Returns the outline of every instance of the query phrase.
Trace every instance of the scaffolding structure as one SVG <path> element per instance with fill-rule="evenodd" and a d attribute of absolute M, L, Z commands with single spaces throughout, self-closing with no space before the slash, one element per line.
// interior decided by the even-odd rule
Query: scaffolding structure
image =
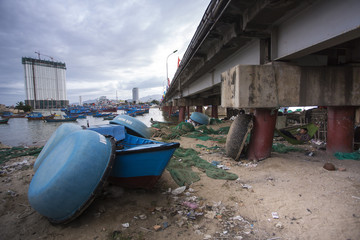
<path fill-rule="evenodd" d="M 22 64 L 24 65 L 25 81 L 25 87 L 26 97 L 25 104 L 29 105 L 35 109 L 44 109 L 61 108 L 65 107 L 70 103 L 67 99 L 66 90 L 66 67 L 65 63 L 24 57 L 22 59 Z"/>

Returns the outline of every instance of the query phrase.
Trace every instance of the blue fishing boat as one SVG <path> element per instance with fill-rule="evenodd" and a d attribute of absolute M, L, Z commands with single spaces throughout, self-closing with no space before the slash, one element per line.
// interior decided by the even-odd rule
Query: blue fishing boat
<path fill-rule="evenodd" d="M 49 119 L 45 119 L 46 122 L 68 122 L 77 121 L 77 117 L 67 117 L 63 118 L 57 118 Z"/>
<path fill-rule="evenodd" d="M 206 115 L 202 113 L 198 112 L 193 112 L 190 117 L 191 120 L 198 124 L 203 125 L 208 125 L 210 122 L 210 118 Z"/>
<path fill-rule="evenodd" d="M 169 143 L 159 142 L 134 136 L 126 133 L 124 126 L 112 124 L 108 124 L 106 125 L 97 126 L 87 129 L 90 130 L 95 131 L 101 134 L 114 137 L 116 141 L 116 155 L 114 164 L 109 179 L 113 184 L 128 188 L 142 188 L 149 189 L 153 187 L 161 176 L 165 168 L 172 156 L 174 152 L 181 144 L 175 142 Z"/>
<path fill-rule="evenodd" d="M 180 145 L 179 143 L 165 143 L 133 136 L 127 133 L 124 126 L 115 124 L 101 125 L 84 130 L 76 124 L 64 124 L 57 129 L 43 149 L 35 163 L 34 167 L 36 171 L 29 186 L 28 199 L 31 206 L 38 212 L 49 219 L 53 223 L 67 223 L 79 216 L 91 203 L 103 187 L 106 180 L 121 186 L 131 188 L 151 188 L 158 181 L 174 152 Z"/>
<path fill-rule="evenodd" d="M 40 120 L 53 119 L 55 116 L 55 114 L 47 115 L 49 116 L 44 116 L 42 113 L 38 112 L 33 112 L 28 114 L 27 113 L 26 118 L 29 120 Z"/>
<path fill-rule="evenodd" d="M 96 132 L 88 130 L 80 130 L 72 133 L 62 138 L 58 144 L 52 149 L 39 166 L 31 181 L 28 192 L 28 199 L 31 206 L 33 208 L 42 215 L 48 218 L 51 223 L 66 223 L 74 219 L 82 213 L 92 202 L 102 188 L 112 169 L 114 162 L 115 141 L 110 137 L 106 137 Z"/>
<path fill-rule="evenodd" d="M 109 122 L 111 123 L 109 124 L 114 124 L 123 125 L 126 129 L 129 134 L 137 136 L 144 138 L 150 138 L 151 136 L 151 134 L 148 127 L 143 123 L 139 120 L 130 116 L 126 115 L 119 115 Z"/>

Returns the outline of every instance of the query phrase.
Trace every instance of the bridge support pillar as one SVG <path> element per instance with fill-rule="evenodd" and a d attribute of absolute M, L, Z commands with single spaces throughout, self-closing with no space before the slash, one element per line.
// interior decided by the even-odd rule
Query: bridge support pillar
<path fill-rule="evenodd" d="M 168 107 L 168 115 L 170 118 L 173 110 L 173 106 L 172 105 Z"/>
<path fill-rule="evenodd" d="M 213 118 L 218 118 L 218 106 L 216 105 L 212 105 L 212 109 L 211 116 Z"/>
<path fill-rule="evenodd" d="M 190 117 L 190 106 L 188 106 L 186 107 L 187 115 L 187 119 L 191 118 Z"/>
<path fill-rule="evenodd" d="M 203 106 L 196 106 L 196 112 L 198 112 L 202 113 L 203 111 L 202 110 Z"/>
<path fill-rule="evenodd" d="M 328 107 L 327 133 L 327 140 L 326 151 L 332 154 L 336 152 L 353 152 L 354 127 L 355 113 L 355 108 L 351 106 L 345 106 L 343 107 Z"/>
<path fill-rule="evenodd" d="M 248 160 L 261 160 L 270 157 L 272 147 L 274 131 L 276 122 L 277 114 L 277 110 L 266 108 L 256 108 L 254 116 L 254 123 L 249 146 L 248 153 Z"/>
<path fill-rule="evenodd" d="M 180 106 L 179 109 L 179 122 L 184 122 L 185 120 L 185 111 L 186 107 L 184 106 Z"/>

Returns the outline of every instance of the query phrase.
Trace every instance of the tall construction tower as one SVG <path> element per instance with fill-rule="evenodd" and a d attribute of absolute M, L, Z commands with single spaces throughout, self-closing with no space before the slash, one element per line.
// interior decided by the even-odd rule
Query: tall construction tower
<path fill-rule="evenodd" d="M 133 98 L 133 102 L 138 103 L 139 101 L 139 89 L 137 88 L 133 88 L 132 91 Z"/>
<path fill-rule="evenodd" d="M 65 107 L 70 104 L 67 99 L 66 90 L 66 67 L 65 63 L 24 57 L 22 59 L 22 64 L 24 65 L 25 81 L 25 87 L 26 97 L 25 104 L 29 105 L 35 109 L 43 109 L 60 108 Z"/>

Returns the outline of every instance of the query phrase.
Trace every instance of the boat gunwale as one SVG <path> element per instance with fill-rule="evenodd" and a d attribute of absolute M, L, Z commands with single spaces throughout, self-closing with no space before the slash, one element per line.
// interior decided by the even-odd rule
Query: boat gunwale
<path fill-rule="evenodd" d="M 139 149 L 132 150 L 132 148 L 117 150 L 116 151 L 116 156 L 122 155 L 133 154 L 141 153 L 156 152 L 166 150 L 168 150 L 180 147 L 180 143 L 176 142 L 171 142 L 173 143 L 166 143 L 159 146 L 155 146 L 151 148 Z M 136 146 L 146 145 L 150 145 L 148 144 L 140 144 Z"/>

